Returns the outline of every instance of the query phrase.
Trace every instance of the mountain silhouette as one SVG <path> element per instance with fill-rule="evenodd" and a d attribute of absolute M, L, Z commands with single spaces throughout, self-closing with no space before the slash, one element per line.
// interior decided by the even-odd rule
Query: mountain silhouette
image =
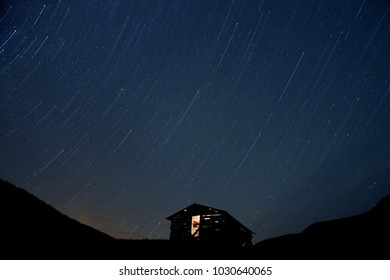
<path fill-rule="evenodd" d="M 195 241 L 190 242 L 166 240 L 132 240 L 116 239 L 108 235 L 68 217 L 28 192 L 0 179 L 0 240 L 2 244 L 0 252 L 0 259 L 175 259 L 390 259 L 390 195 L 381 200 L 373 209 L 361 215 L 316 223 L 312 224 L 300 233 L 286 235 L 261 241 L 253 246 L 244 248 L 238 247 L 231 244 L 219 244 Z"/>
<path fill-rule="evenodd" d="M 355 216 L 315 223 L 309 226 L 299 234 L 290 234 L 265 240 L 258 243 L 254 246 L 252 258 L 283 259 L 357 259 L 390 259 L 390 194 L 384 198 L 371 210 L 365 213 Z"/>
<path fill-rule="evenodd" d="M 0 253 L 0 259 L 22 259 L 59 258 L 63 259 L 74 258 L 81 255 L 87 258 L 95 255 L 98 247 L 97 244 L 107 244 L 115 240 L 111 237 L 64 215 L 52 207 L 21 188 L 16 187 L 6 181 L 0 180 L 0 219 L 1 223 L 0 238 L 7 246 L 2 246 Z"/>

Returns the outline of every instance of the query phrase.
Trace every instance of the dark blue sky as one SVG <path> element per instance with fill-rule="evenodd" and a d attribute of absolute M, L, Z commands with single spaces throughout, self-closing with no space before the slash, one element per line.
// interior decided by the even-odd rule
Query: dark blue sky
<path fill-rule="evenodd" d="M 0 5 L 0 177 L 26 189 L 64 213 L 114 236 L 124 238 L 169 238 L 169 224 L 165 217 L 195 202 L 226 210 L 257 234 L 255 241 L 282 234 L 300 231 L 312 222 L 358 214 L 369 209 L 390 190 L 390 2 L 361 0 L 247 1 L 49 1 L 3 1 Z"/>

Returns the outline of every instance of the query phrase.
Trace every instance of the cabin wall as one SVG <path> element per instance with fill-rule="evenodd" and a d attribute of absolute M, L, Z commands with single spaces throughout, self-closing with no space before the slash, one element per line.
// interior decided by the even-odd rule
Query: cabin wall
<path fill-rule="evenodd" d="M 181 240 L 190 239 L 191 237 L 191 216 L 176 216 L 172 219 L 170 230 L 171 228 L 170 239 L 171 240 Z"/>
<path fill-rule="evenodd" d="M 234 220 L 230 219 L 221 214 L 210 213 L 197 214 L 200 215 L 200 227 L 195 237 L 191 235 L 191 231 L 195 232 L 192 223 L 194 219 L 192 217 L 198 215 L 185 214 L 187 215 L 178 215 L 174 217 L 171 222 L 171 229 L 170 240 L 197 240 L 217 242 L 227 242 L 244 246 L 251 245 L 252 233 L 245 230 Z"/>

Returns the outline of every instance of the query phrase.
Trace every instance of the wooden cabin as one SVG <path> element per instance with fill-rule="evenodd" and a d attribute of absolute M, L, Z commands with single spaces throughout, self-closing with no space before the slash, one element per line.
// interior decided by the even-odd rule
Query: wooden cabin
<path fill-rule="evenodd" d="M 251 241 L 254 233 L 238 221 L 227 212 L 226 211 L 194 203 L 187 207 L 166 218 L 171 221 L 171 227 L 170 240 L 195 240 L 215 242 L 219 243 L 224 242 L 241 246 L 247 246 L 252 245 Z"/>

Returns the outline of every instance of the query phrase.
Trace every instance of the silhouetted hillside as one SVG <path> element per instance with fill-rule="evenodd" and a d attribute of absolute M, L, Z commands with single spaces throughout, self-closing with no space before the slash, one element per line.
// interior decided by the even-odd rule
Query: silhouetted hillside
<path fill-rule="evenodd" d="M 254 248 L 252 258 L 269 259 L 390 259 L 390 195 L 383 199 L 370 211 L 360 215 L 339 219 L 315 223 L 306 228 L 302 233 L 286 235 L 270 239 L 257 243 Z"/>
<path fill-rule="evenodd" d="M 0 240 L 1 244 L 0 259 L 390 259 L 390 195 L 383 199 L 369 212 L 356 216 L 312 224 L 301 233 L 287 235 L 262 241 L 251 247 L 236 247 L 231 244 L 220 244 L 201 242 L 183 242 L 164 240 L 118 240 L 66 216 L 24 190 L 0 179 Z"/>
<path fill-rule="evenodd" d="M 62 214 L 49 205 L 34 196 L 26 191 L 0 179 L 0 219 L 1 223 L 0 240 L 8 245 L 3 247 L 0 251 L 1 259 L 46 258 L 68 258 L 93 257 L 97 250 L 100 244 L 113 242 L 113 238 L 103 233 L 81 223 Z"/>

